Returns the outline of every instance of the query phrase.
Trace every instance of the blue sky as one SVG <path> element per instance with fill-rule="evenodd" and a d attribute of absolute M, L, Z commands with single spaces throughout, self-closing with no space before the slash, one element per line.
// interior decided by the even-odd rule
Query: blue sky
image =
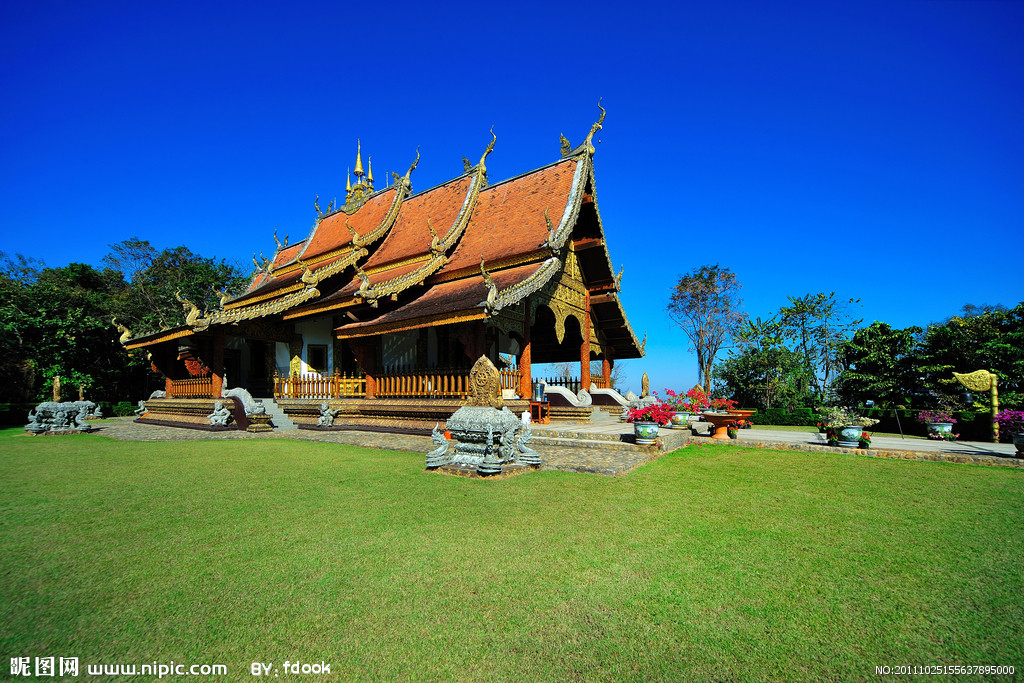
<path fill-rule="evenodd" d="M 892 1 L 885 2 L 547 3 L 280 3 L 96 3 L 6 2 L 0 5 L 0 80 L 5 105 L 0 109 L 0 250 L 42 258 L 52 267 L 78 260 L 98 265 L 109 244 L 134 236 L 248 264 L 253 251 L 272 252 L 274 228 L 299 240 L 313 224 L 313 198 L 341 197 L 358 138 L 379 182 L 388 170 L 402 173 L 421 148 L 413 189 L 425 189 L 462 172 L 461 157 L 479 158 L 493 125 L 498 141 L 487 165 L 493 182 L 556 160 L 560 132 L 576 145 L 596 118 L 598 97 L 609 110 L 595 160 L 598 198 L 613 263 L 625 265 L 623 300 L 637 335 L 648 334 L 648 357 L 625 365 L 632 386 L 646 370 L 654 388 L 693 386 L 697 369 L 684 337 L 663 314 L 671 287 L 681 273 L 716 262 L 738 274 L 748 314 L 767 318 L 791 296 L 823 291 L 862 299 L 855 315 L 901 327 L 942 320 L 968 303 L 1014 304 L 1024 299 L 1024 272 L 1018 264 L 1024 226 L 1024 1 Z"/>

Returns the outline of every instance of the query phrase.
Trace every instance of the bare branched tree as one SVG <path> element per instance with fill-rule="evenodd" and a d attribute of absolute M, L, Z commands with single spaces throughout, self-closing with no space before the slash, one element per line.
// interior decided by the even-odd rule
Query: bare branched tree
<path fill-rule="evenodd" d="M 673 290 L 667 309 L 669 315 L 688 337 L 697 356 L 698 366 L 698 381 L 703 383 L 705 393 L 710 394 L 712 373 L 715 356 L 733 336 L 747 317 L 742 310 L 742 301 L 739 295 L 740 285 L 734 273 L 716 264 L 712 266 L 705 265 L 680 277 Z"/>

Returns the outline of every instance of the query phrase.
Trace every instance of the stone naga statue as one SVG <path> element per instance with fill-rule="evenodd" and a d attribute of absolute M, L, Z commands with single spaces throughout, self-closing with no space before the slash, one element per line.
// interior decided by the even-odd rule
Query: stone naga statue
<path fill-rule="evenodd" d="M 449 442 L 442 431 L 439 430 L 437 422 L 430 435 L 435 449 L 426 455 L 426 468 L 433 469 L 451 463 L 452 459 L 448 454 L 449 448 Z"/>

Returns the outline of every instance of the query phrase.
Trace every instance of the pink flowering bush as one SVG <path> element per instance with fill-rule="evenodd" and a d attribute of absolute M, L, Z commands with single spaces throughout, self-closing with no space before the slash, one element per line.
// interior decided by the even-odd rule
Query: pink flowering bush
<path fill-rule="evenodd" d="M 630 409 L 628 413 L 627 422 L 639 422 L 656 423 L 660 425 L 668 424 L 674 412 L 668 404 L 662 403 L 657 403 L 639 408 Z"/>

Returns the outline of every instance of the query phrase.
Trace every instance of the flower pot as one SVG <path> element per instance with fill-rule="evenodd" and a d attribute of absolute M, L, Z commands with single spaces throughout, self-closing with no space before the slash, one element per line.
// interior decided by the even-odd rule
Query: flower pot
<path fill-rule="evenodd" d="M 686 412 L 674 413 L 671 419 L 671 424 L 673 428 L 682 428 L 688 426 L 690 413 Z"/>
<path fill-rule="evenodd" d="M 635 441 L 638 445 L 649 445 L 654 444 L 659 432 L 659 426 L 657 423 L 639 422 L 633 422 L 634 427 Z"/>
<path fill-rule="evenodd" d="M 947 438 L 945 435 L 951 434 L 952 427 L 952 423 L 927 423 L 926 426 L 929 438 L 938 439 L 943 439 Z"/>
<path fill-rule="evenodd" d="M 842 447 L 857 448 L 859 445 L 859 441 L 863 431 L 863 427 L 857 426 L 844 426 L 837 430 L 838 438 L 838 446 Z"/>
<path fill-rule="evenodd" d="M 1024 457 L 1024 432 L 1019 432 L 1011 434 L 1012 441 L 1016 448 L 1016 455 L 1019 457 Z"/>

